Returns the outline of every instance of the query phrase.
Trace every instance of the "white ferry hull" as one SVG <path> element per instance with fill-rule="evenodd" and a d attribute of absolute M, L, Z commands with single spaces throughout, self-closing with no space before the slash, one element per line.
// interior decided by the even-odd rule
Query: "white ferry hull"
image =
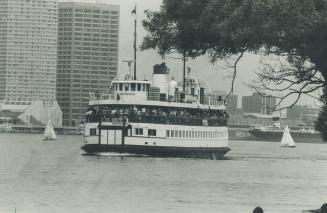
<path fill-rule="evenodd" d="M 113 126 L 112 123 L 104 123 L 102 128 L 108 128 L 100 131 L 96 123 L 91 124 L 86 124 L 84 144 L 81 148 L 88 154 L 94 154 L 106 152 L 126 153 L 151 156 L 156 157 L 171 157 L 194 158 L 217 159 L 221 159 L 230 149 L 228 146 L 228 134 L 227 127 L 190 126 L 153 124 L 143 123 L 131 123 L 128 132 L 128 136 L 123 137 L 122 130 Z M 155 137 L 147 135 L 145 131 L 143 135 L 135 135 L 135 128 L 153 128 L 157 130 Z M 90 129 L 96 129 L 96 135 L 90 135 Z M 179 134 L 170 135 L 172 134 L 167 135 L 167 131 L 172 132 L 176 132 Z M 191 133 L 186 135 L 186 132 Z"/>

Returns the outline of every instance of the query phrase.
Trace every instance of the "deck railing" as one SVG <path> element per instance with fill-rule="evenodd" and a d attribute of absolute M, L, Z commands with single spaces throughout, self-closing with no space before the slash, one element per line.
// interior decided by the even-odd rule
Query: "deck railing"
<path fill-rule="evenodd" d="M 181 95 L 183 93 L 180 93 L 176 92 L 174 97 L 170 97 L 162 96 L 161 97 L 159 93 L 151 91 L 147 92 L 147 101 L 160 101 L 165 102 L 186 103 L 199 103 L 214 106 L 222 106 L 226 104 L 226 100 L 221 97 L 213 95 L 209 95 L 209 94 L 203 96 L 202 100 L 199 99 L 198 96 L 194 95 L 186 94 L 185 96 Z M 103 100 L 119 100 L 120 96 L 114 93 L 90 93 L 90 97 L 89 99 L 90 101 Z"/>
<path fill-rule="evenodd" d="M 227 122 L 228 118 L 224 116 L 217 118 L 207 118 L 207 119 L 192 117 L 167 116 L 153 115 L 124 115 L 126 116 L 121 115 L 117 116 L 118 115 L 111 116 L 113 115 L 103 114 L 94 114 L 90 115 L 86 115 L 86 122 L 92 123 L 96 123 L 100 122 L 100 120 L 103 122 L 115 122 L 118 120 L 122 120 L 123 116 L 124 117 L 130 122 L 135 123 L 149 123 L 158 124 L 177 125 L 200 126 L 227 126 Z"/>

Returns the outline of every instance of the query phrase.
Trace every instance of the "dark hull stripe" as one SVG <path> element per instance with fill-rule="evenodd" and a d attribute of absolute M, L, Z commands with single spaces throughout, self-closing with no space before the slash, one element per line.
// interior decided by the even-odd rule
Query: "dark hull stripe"
<path fill-rule="evenodd" d="M 226 147 L 178 147 L 153 146 L 129 145 L 118 145 L 96 144 L 85 144 L 80 148 L 89 154 L 94 154 L 104 152 L 128 153 L 133 154 L 146 155 L 156 157 L 174 157 L 191 158 L 214 159 L 221 159 L 227 152 L 231 150 L 230 148 Z"/>

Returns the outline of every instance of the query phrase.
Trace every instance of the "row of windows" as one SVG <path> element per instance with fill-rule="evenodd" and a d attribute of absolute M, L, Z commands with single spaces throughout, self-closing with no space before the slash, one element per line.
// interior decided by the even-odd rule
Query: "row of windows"
<path fill-rule="evenodd" d="M 227 137 L 227 132 L 209 131 L 197 131 L 191 130 L 193 131 L 183 130 L 166 130 L 166 137 L 177 138 L 192 138 L 207 139 L 211 139 L 222 138 Z M 143 128 L 135 128 L 134 130 L 135 135 L 143 135 Z M 148 129 L 148 136 L 156 136 L 156 129 Z"/>
<path fill-rule="evenodd" d="M 176 130 L 166 130 L 166 137 L 179 138 L 195 138 L 208 139 L 212 139 L 226 137 L 227 135 L 227 133 L 226 132 L 210 131 L 198 131 Z"/>
<path fill-rule="evenodd" d="M 112 87 L 114 88 L 111 88 L 115 91 L 148 91 L 149 89 L 149 84 L 139 83 L 114 83 Z"/>
<path fill-rule="evenodd" d="M 156 133 L 156 129 L 148 129 L 148 136 L 156 136 L 157 134 Z M 143 135 L 143 128 L 135 128 L 135 135 Z"/>

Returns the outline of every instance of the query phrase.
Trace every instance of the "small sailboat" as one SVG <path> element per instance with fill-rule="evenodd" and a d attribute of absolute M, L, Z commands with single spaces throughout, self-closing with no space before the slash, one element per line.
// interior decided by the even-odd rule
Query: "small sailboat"
<path fill-rule="evenodd" d="M 45 129 L 44 134 L 44 140 L 56 140 L 56 135 L 54 129 L 52 125 L 51 120 L 49 120 Z"/>
<path fill-rule="evenodd" d="M 295 148 L 296 146 L 296 145 L 290 133 L 290 131 L 287 125 L 284 130 L 280 145 L 282 147 L 286 147 Z"/>

